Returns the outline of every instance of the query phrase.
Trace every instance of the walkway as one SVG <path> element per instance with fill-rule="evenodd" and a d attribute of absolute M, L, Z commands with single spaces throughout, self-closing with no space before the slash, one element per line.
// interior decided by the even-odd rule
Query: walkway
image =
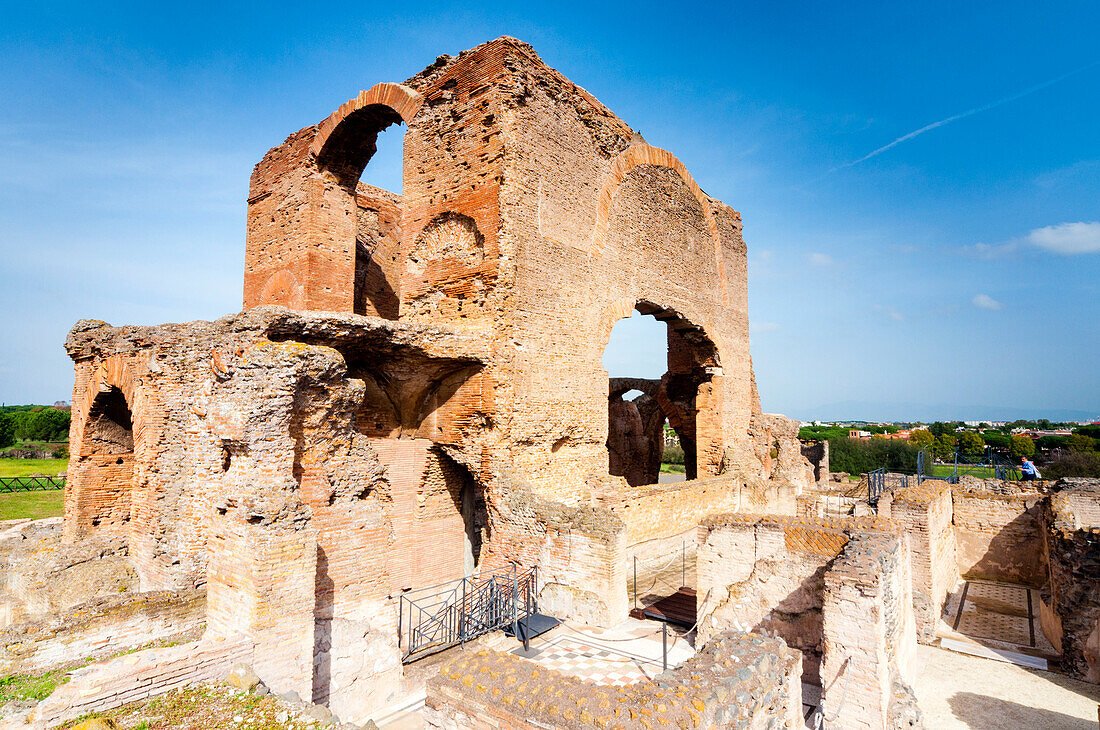
<path fill-rule="evenodd" d="M 1002 730 L 1006 728 L 1025 728 L 1029 730 L 1096 730 L 1100 687 L 1068 678 L 1059 674 L 1026 668 L 1010 663 L 961 654 L 931 646 L 919 645 L 917 651 L 918 664 L 914 685 L 918 703 L 924 714 L 924 727 L 945 730 L 960 728 L 972 730 Z"/>

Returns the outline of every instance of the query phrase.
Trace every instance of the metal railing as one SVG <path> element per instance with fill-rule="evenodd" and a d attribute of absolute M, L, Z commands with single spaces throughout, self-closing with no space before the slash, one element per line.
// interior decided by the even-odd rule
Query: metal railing
<path fill-rule="evenodd" d="M 903 474 L 888 472 L 885 466 L 867 473 L 868 499 L 869 504 L 876 505 L 881 496 L 886 492 L 907 487 L 910 483 L 910 476 Z"/>
<path fill-rule="evenodd" d="M 400 596 L 398 638 L 400 647 L 404 649 L 402 661 L 408 663 L 499 629 L 511 627 L 514 635 L 520 637 L 520 623 L 537 611 L 537 567 L 522 569 L 513 563 L 509 567 L 407 592 Z"/>
<path fill-rule="evenodd" d="M 9 493 L 27 491 L 39 491 L 63 489 L 65 485 L 65 477 L 37 476 L 26 476 L 24 477 L 6 477 L 0 478 L 0 493 Z"/>
<path fill-rule="evenodd" d="M 929 479 L 937 479 L 957 484 L 962 476 L 968 475 L 983 478 L 992 478 L 1000 480 L 1019 480 L 1020 474 L 1018 466 L 993 451 L 991 447 L 986 447 L 982 453 L 973 455 L 965 455 L 956 450 L 950 460 L 936 464 L 933 453 L 928 451 L 922 451 L 918 453 L 917 477 L 919 482 Z M 941 467 L 940 471 L 947 473 L 936 474 L 937 466 Z"/>

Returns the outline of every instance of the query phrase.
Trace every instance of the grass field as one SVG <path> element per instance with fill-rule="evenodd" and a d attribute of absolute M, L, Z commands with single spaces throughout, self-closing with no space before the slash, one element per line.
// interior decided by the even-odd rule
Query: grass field
<path fill-rule="evenodd" d="M 991 467 L 965 466 L 960 464 L 959 469 L 959 475 L 970 475 L 979 478 L 996 478 L 995 470 Z M 937 477 L 944 477 L 949 476 L 954 473 L 954 466 L 947 464 L 935 464 L 933 467 L 933 475 Z M 1008 479 L 1013 480 L 1017 478 L 1014 473 L 1010 472 Z"/>
<path fill-rule="evenodd" d="M 660 472 L 663 473 L 683 474 L 686 472 L 685 465 L 677 464 L 661 463 Z"/>
<path fill-rule="evenodd" d="M 0 458 L 0 477 L 11 477 L 28 476 L 38 474 L 52 476 L 66 470 L 68 463 L 68 459 L 28 459 Z"/>
<path fill-rule="evenodd" d="M 63 515 L 64 490 L 59 490 L 18 492 L 0 495 L 0 520 L 7 520 L 24 518 L 39 519 Z"/>

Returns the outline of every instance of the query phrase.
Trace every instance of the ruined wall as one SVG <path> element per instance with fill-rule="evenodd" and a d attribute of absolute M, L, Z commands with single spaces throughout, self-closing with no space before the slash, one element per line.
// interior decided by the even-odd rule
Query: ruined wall
<path fill-rule="evenodd" d="M 402 213 L 400 196 L 375 187 L 359 183 L 356 188 L 357 226 L 353 298 L 353 311 L 358 314 L 395 320 L 399 317 L 400 257 Z"/>
<path fill-rule="evenodd" d="M 912 554 L 913 603 L 920 640 L 927 643 L 934 641 L 936 629 L 948 594 L 953 591 L 959 579 L 959 568 L 952 517 L 952 496 L 950 485 L 940 480 L 927 480 L 920 485 L 896 490 L 890 508 L 891 519 L 900 524 L 909 538 Z"/>
<path fill-rule="evenodd" d="M 490 506 L 492 542 L 486 547 L 485 568 L 494 568 L 515 560 L 520 566 L 538 566 L 539 611 L 558 617 L 601 626 L 613 626 L 627 617 L 628 605 L 626 586 L 626 548 L 623 522 L 608 510 L 597 507 L 572 507 L 543 499 L 521 482 L 509 481 L 499 501 Z"/>
<path fill-rule="evenodd" d="M 905 685 L 916 640 L 911 603 L 909 553 L 903 536 L 891 522 L 876 518 L 830 518 L 811 520 L 755 515 L 721 515 L 702 522 L 696 568 L 700 641 L 728 629 L 774 633 L 803 654 L 803 682 L 821 685 L 830 716 L 842 705 L 846 711 L 833 727 L 881 727 L 885 725 L 896 682 Z M 852 675 L 836 682 L 842 672 Z"/>
<path fill-rule="evenodd" d="M 29 727 L 43 730 L 54 727 L 63 721 L 158 696 L 182 686 L 222 681 L 236 663 L 251 663 L 254 649 L 247 641 L 216 639 L 188 643 L 173 647 L 149 649 L 74 670 L 70 674 L 70 681 L 25 713 L 5 717 L 0 723 L 4 730 Z"/>
<path fill-rule="evenodd" d="M 1047 561 L 1042 536 L 1042 528 L 1039 520 L 1042 495 L 1035 493 L 998 494 L 957 485 L 952 488 L 952 508 L 955 539 L 957 544 L 959 573 L 964 577 L 1023 584 L 1040 588 L 1047 580 Z"/>
<path fill-rule="evenodd" d="M 130 593 L 98 598 L 45 618 L 8 627 L 0 635 L 0 675 L 34 674 L 67 666 L 87 658 L 101 659 L 157 641 L 186 637 L 195 638 L 205 625 L 205 592 L 191 589 L 186 591 L 164 591 L 149 593 Z"/>
<path fill-rule="evenodd" d="M 649 682 L 628 686 L 600 685 L 544 669 L 511 655 L 487 651 L 466 655 L 442 666 L 439 674 L 428 682 L 425 716 L 428 727 L 450 730 L 550 727 L 591 728 L 618 727 L 628 730 L 657 727 L 726 728 L 801 728 L 800 654 L 784 646 L 782 640 L 756 635 L 722 634 L 681 666 L 662 675 L 658 684 Z M 708 685 L 698 682 L 704 676 Z"/>
<path fill-rule="evenodd" d="M 910 556 L 903 534 L 882 531 L 855 533 L 825 576 L 822 636 L 826 648 L 821 667 L 823 697 L 827 709 L 825 727 L 831 730 L 876 729 L 884 727 L 909 726 L 908 719 L 920 717 L 911 686 L 912 663 L 916 647 L 916 632 L 912 604 Z"/>
<path fill-rule="evenodd" d="M 1062 652 L 1062 667 L 1073 675 L 1094 683 L 1100 683 L 1100 479 L 1063 479 L 1057 483 L 1044 512 L 1045 537 L 1050 558 L 1050 574 L 1049 601 L 1043 596 L 1043 629 L 1051 643 Z"/>
<path fill-rule="evenodd" d="M 735 469 L 760 479 L 808 480 L 805 463 L 783 428 L 778 468 L 763 468 L 748 433 L 756 402 L 748 350 L 746 259 L 739 214 L 704 193 L 675 156 L 651 146 L 588 93 L 545 65 L 527 44 L 502 37 L 454 57 L 445 56 L 403 84 L 380 83 L 346 103 L 319 125 L 305 128 L 268 153 L 254 173 L 250 190 L 245 307 L 274 302 L 295 308 L 352 311 L 481 331 L 491 342 L 492 353 L 482 374 L 482 397 L 493 405 L 484 413 L 507 439 L 472 470 L 485 483 L 491 473 L 509 470 L 546 496 L 573 504 L 585 502 L 588 477 L 607 473 L 607 375 L 599 362 L 613 324 L 637 307 L 669 324 L 670 372 L 677 379 L 678 405 L 691 425 L 683 428 L 699 477 Z M 403 194 L 396 197 L 358 184 L 358 177 L 371 158 L 379 129 L 405 122 Z"/>

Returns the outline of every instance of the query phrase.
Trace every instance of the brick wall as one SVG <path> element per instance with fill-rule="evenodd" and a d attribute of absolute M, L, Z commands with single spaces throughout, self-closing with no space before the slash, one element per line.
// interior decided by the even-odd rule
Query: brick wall
<path fill-rule="evenodd" d="M 802 681 L 821 685 L 829 714 L 835 713 L 843 695 L 846 711 L 835 727 L 883 727 L 896 681 L 906 682 L 915 645 L 915 628 L 911 605 L 909 556 L 904 537 L 891 522 L 878 518 L 838 518 L 806 519 L 753 515 L 725 515 L 707 519 L 700 527 L 700 544 L 697 562 L 700 641 L 728 629 L 774 633 L 803 654 Z"/>
<path fill-rule="evenodd" d="M 584 623 L 610 627 L 626 618 L 628 610 L 625 531 L 622 521 L 607 509 L 588 507 L 571 507 L 539 498 L 528 488 L 513 482 L 491 516 L 492 539 L 484 560 L 485 567 L 492 568 L 514 561 L 523 567 L 537 565 L 539 569 L 539 609 L 548 614 Z"/>
<path fill-rule="evenodd" d="M 903 704 L 912 705 L 909 681 L 916 640 L 914 618 L 910 611 L 909 553 L 902 535 L 885 533 L 855 533 L 825 576 L 823 616 L 823 642 L 827 648 L 821 666 L 823 697 L 826 709 L 826 728 L 839 730 L 876 729 L 894 726 L 890 716 Z M 899 701 L 895 694 L 910 695 L 910 701 Z"/>
<path fill-rule="evenodd" d="M 10 727 L 28 727 L 44 730 L 66 720 L 154 697 L 183 686 L 223 680 L 233 664 L 253 662 L 253 647 L 248 641 L 212 639 L 166 648 L 150 649 L 72 671 L 70 681 L 56 690 L 26 715 L 7 718 Z"/>
<path fill-rule="evenodd" d="M 705 520 L 699 529 L 699 546 L 696 561 L 699 631 L 702 642 L 720 632 L 731 629 L 772 632 L 803 653 L 803 680 L 816 685 L 820 682 L 819 668 L 823 651 L 821 628 L 823 577 L 828 567 L 847 542 L 846 525 L 840 520 L 798 520 L 756 515 L 722 515 Z"/>
<path fill-rule="evenodd" d="M 913 602 L 919 637 L 925 643 L 934 641 L 936 628 L 949 592 L 953 591 L 959 579 L 959 568 L 952 517 L 952 493 L 948 483 L 937 480 L 926 480 L 923 484 L 895 491 L 890 507 L 891 519 L 898 523 L 909 537 L 912 555 Z"/>
<path fill-rule="evenodd" d="M 545 669 L 512 655 L 486 651 L 465 655 L 442 666 L 438 675 L 428 681 L 425 715 L 428 727 L 455 730 L 499 728 L 597 728 L 618 727 L 628 730 L 666 726 L 700 728 L 801 728 L 800 655 L 778 640 L 760 635 L 720 635 L 679 668 L 668 670 L 658 683 L 647 682 L 628 686 L 600 685 Z"/>
<path fill-rule="evenodd" d="M 317 573 L 317 545 L 315 531 L 303 526 L 265 526 L 247 523 L 233 514 L 216 518 L 210 545 L 210 564 L 208 578 L 208 629 L 211 635 L 229 638 L 242 635 L 256 646 L 255 671 L 272 690 L 281 693 L 294 690 L 302 697 L 311 697 L 313 692 L 315 577 Z"/>
<path fill-rule="evenodd" d="M 952 490 L 954 532 L 957 545 L 959 572 L 964 577 L 1023 584 L 1040 587 L 1047 581 L 1047 560 L 1043 548 L 1042 534 L 1039 519 L 1041 494 L 999 494 L 956 486 Z"/>
<path fill-rule="evenodd" d="M 74 662 L 89 657 L 99 659 L 156 641 L 195 633 L 205 625 L 205 595 L 203 591 L 190 590 L 177 592 L 132 593 L 98 598 L 40 620 L 10 626 L 0 633 L 0 675 L 31 674 L 69 665 Z"/>

